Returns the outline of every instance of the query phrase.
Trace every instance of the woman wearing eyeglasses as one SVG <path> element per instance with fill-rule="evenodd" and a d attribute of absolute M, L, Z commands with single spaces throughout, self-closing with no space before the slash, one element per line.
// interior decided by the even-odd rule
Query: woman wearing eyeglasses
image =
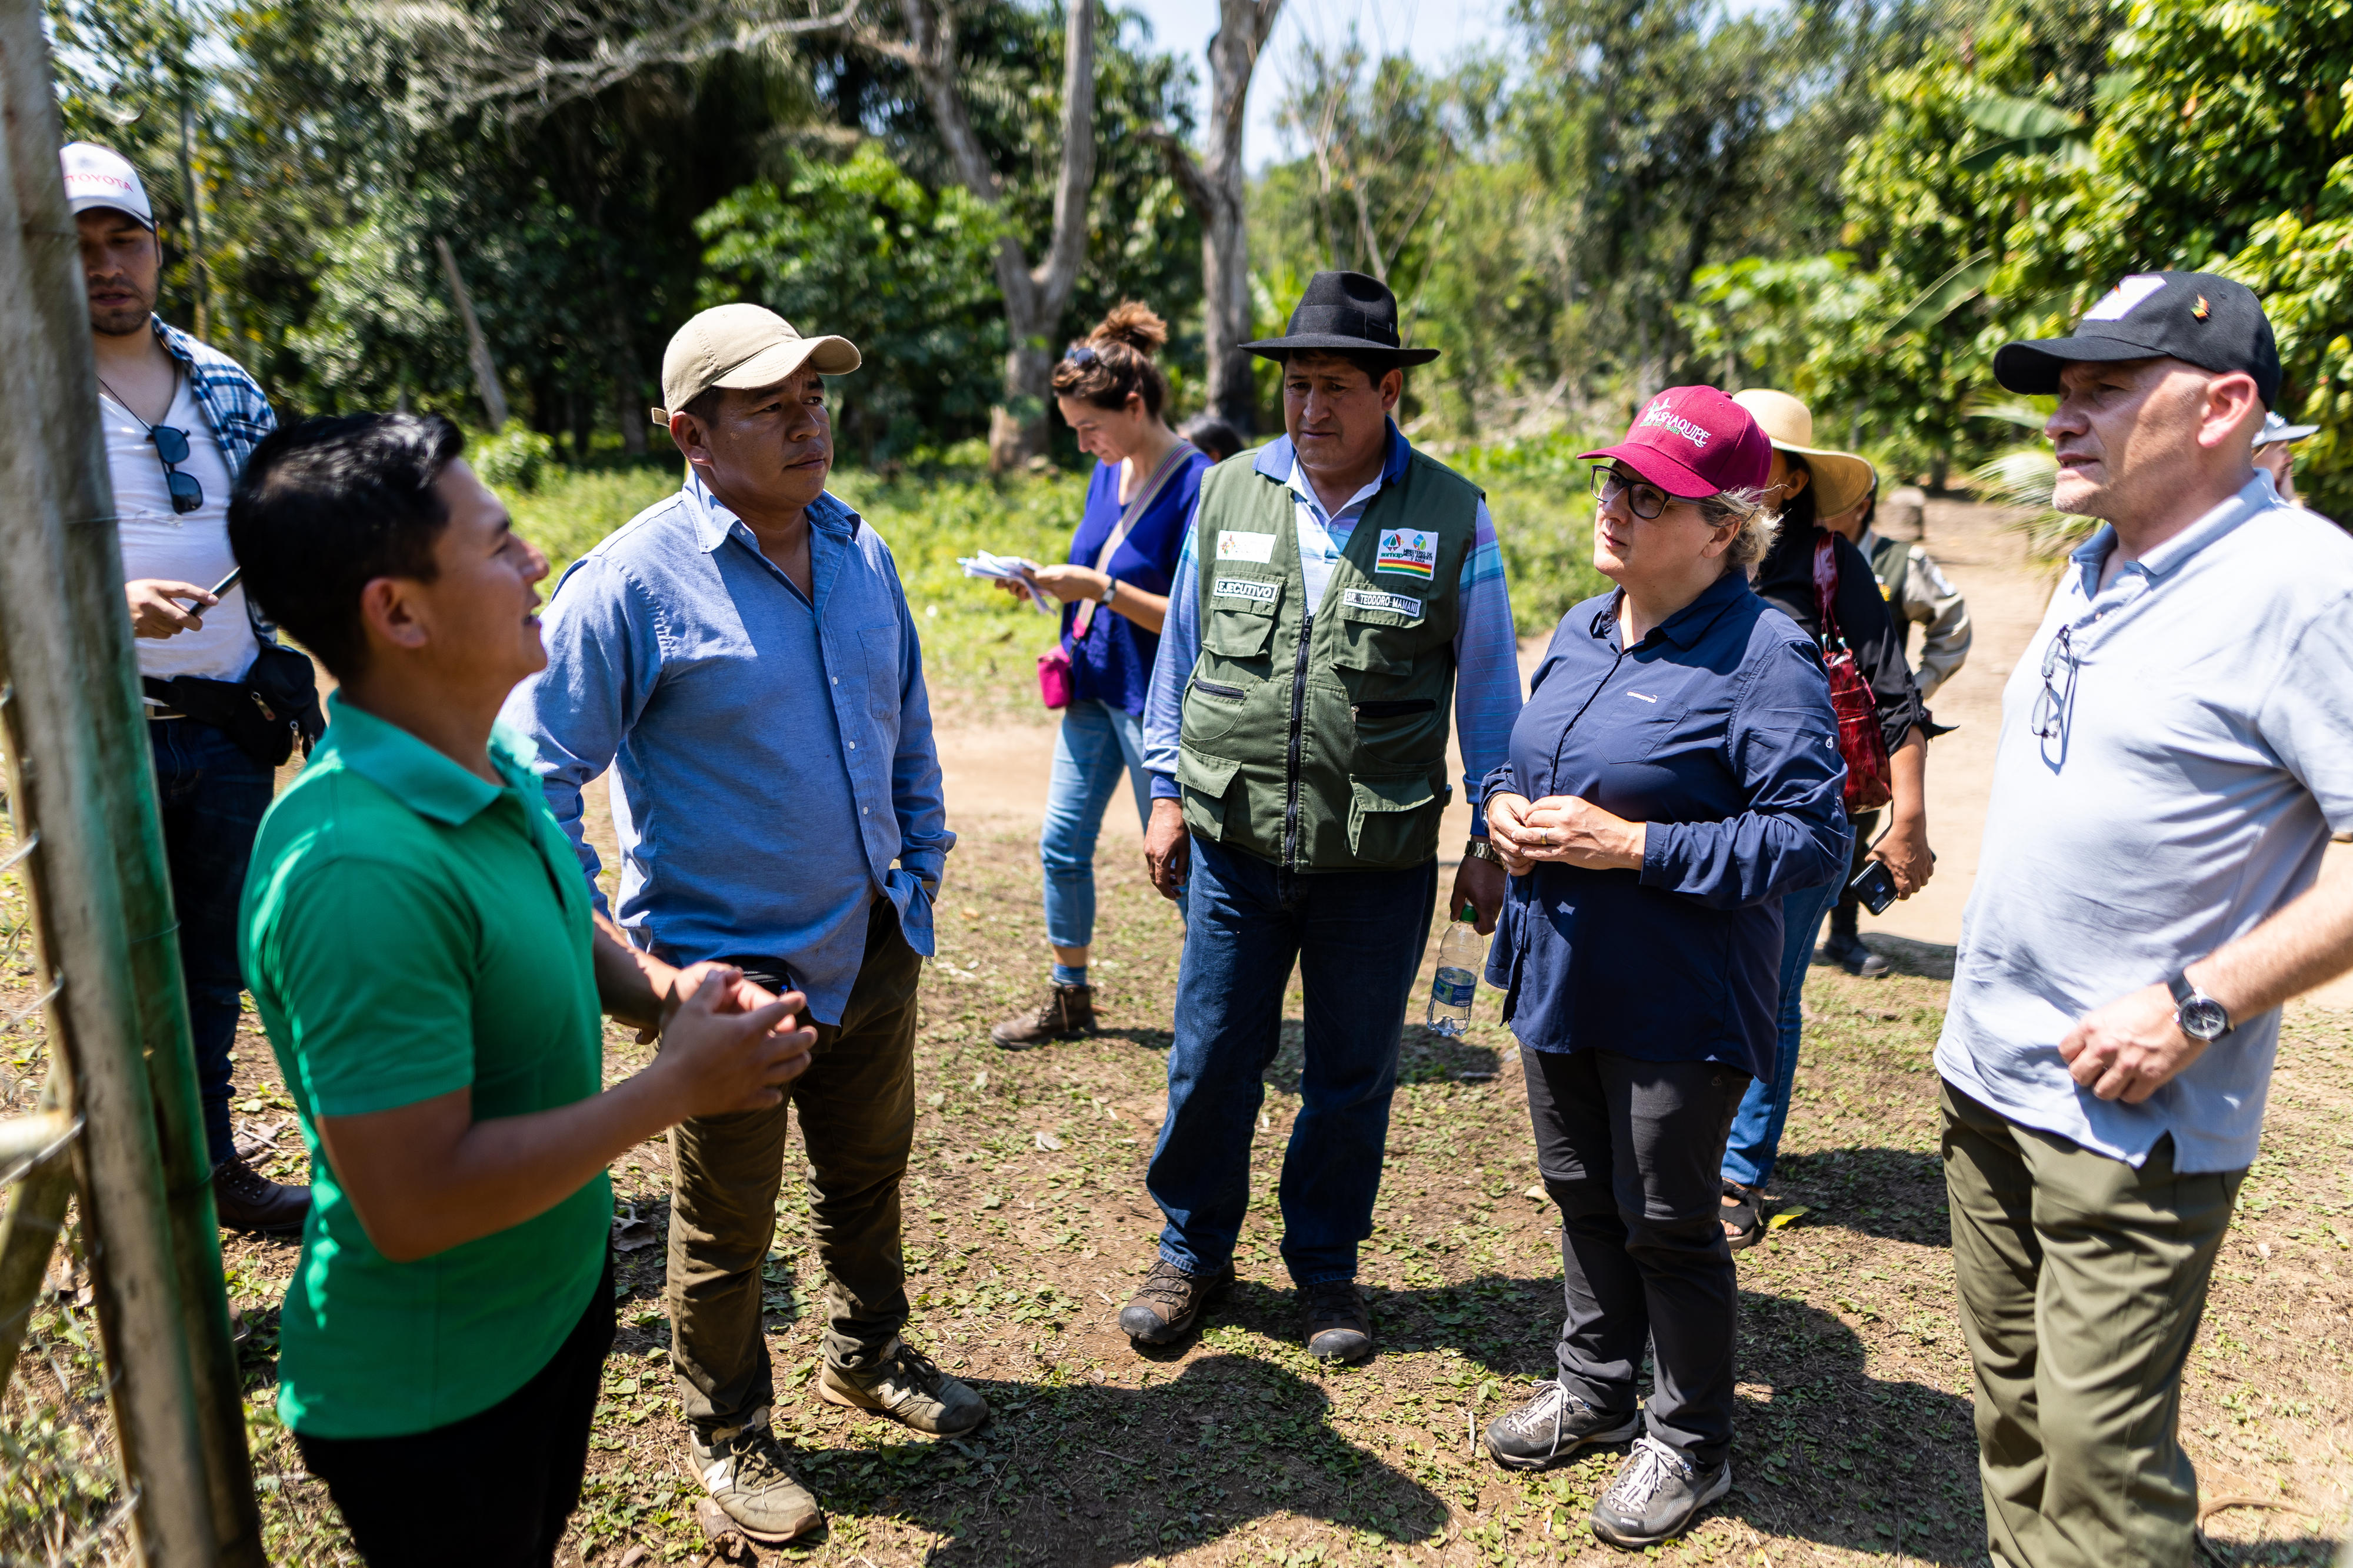
<path fill-rule="evenodd" d="M 1561 623 L 1512 733 L 1508 761 L 1482 782 L 1491 835 L 1512 879 L 1486 978 L 1506 993 L 1503 1014 L 1520 1042 L 1540 1173 L 1561 1215 L 1566 1319 L 1556 1344 L 1557 1378 L 1486 1429 L 1489 1450 L 1506 1468 L 1543 1468 L 1591 1444 L 1636 1439 L 1634 1449 L 1591 1515 L 1598 1536 L 1634 1548 L 1673 1539 L 1730 1486 L 1736 1279 L 1718 1216 L 1718 1169 L 1729 1124 L 1748 1084 L 1773 1072 L 1782 896 L 1833 881 L 1847 858 L 1835 717 L 1821 661 L 1805 634 L 1751 591 L 1747 572 L 1766 554 L 1777 524 L 1760 495 L 1771 463 L 1767 441 L 1747 414 L 1713 387 L 1677 387 L 1652 398 L 1620 445 L 1582 456 L 1597 460 L 1594 563 L 1619 588 L 1573 608 Z M 1655 1389 L 1643 1407 L 1637 1387 L 1646 1351 L 1654 1358 Z"/>
<path fill-rule="evenodd" d="M 1142 818 L 1149 819 L 1151 789 L 1144 768 L 1141 719 L 1175 567 L 1208 457 L 1170 429 L 1164 416 L 1168 384 L 1152 357 L 1168 335 L 1160 317 L 1133 300 L 1115 307 L 1084 341 L 1071 345 L 1051 378 L 1058 406 L 1083 450 L 1099 459 L 1067 563 L 1041 567 L 1029 583 L 1004 583 L 1018 597 L 1041 592 L 1063 606 L 1060 652 L 1067 661 L 1068 700 L 1058 738 L 1040 846 L 1047 933 L 1055 953 L 1048 994 L 1039 1007 L 995 1024 L 991 1036 L 1002 1047 L 1019 1048 L 1090 1033 L 1095 1025 L 1089 966 L 1095 905 L 1092 864 L 1103 816 L 1124 776 Z"/>

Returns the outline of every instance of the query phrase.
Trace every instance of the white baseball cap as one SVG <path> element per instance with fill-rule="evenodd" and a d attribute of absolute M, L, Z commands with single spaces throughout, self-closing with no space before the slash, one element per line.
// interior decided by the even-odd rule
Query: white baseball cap
<path fill-rule="evenodd" d="M 856 371 L 861 363 L 860 353 L 847 339 L 833 335 L 805 337 L 779 315 L 754 303 L 733 303 L 702 310 L 680 328 L 667 346 L 662 367 L 662 385 L 667 406 L 649 410 L 653 424 L 665 426 L 672 414 L 712 387 L 754 389 L 778 384 L 808 362 L 824 375 L 841 375 Z"/>
<path fill-rule="evenodd" d="M 126 159 L 108 149 L 91 143 L 78 142 L 65 144 L 61 150 L 65 184 L 71 212 L 77 216 L 87 210 L 103 208 L 122 212 L 153 232 L 155 227 L 153 210 L 138 173 Z"/>
<path fill-rule="evenodd" d="M 2267 411 L 2264 423 L 2254 439 L 2253 446 L 2258 449 L 2275 443 L 2296 441 L 2316 433 L 2319 426 L 2315 424 L 2293 425 L 2275 411 Z"/>

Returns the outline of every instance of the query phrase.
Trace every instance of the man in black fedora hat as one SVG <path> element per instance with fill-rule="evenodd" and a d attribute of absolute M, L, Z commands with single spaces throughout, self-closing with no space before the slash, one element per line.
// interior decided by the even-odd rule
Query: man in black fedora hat
<path fill-rule="evenodd" d="M 1294 964 L 1304 986 L 1304 1068 L 1281 1184 L 1284 1260 L 1301 1296 L 1308 1350 L 1324 1360 L 1356 1360 L 1372 1350 L 1370 1317 L 1356 1283 L 1357 1246 L 1371 1231 L 1407 998 L 1429 934 L 1448 780 L 1451 698 L 1469 785 L 1502 760 L 1521 699 L 1512 619 L 1493 521 L 1477 488 L 1411 447 L 1392 420 L 1407 368 L 1437 356 L 1400 342 L 1396 298 L 1377 279 L 1328 271 L 1312 279 L 1284 336 L 1242 345 L 1283 365 L 1284 437 L 1219 465 L 1206 476 L 1177 568 L 1145 723 L 1155 798 L 1145 852 L 1155 884 L 1170 898 L 1186 883 L 1187 926 L 1170 1058 L 1168 1106 L 1147 1182 L 1166 1219 L 1155 1262 L 1120 1321 L 1139 1344 L 1166 1344 L 1191 1330 L 1205 1301 L 1233 1280 L 1232 1252 L 1250 1201 L 1249 1156 Z M 1472 908 L 1480 931 L 1492 931 L 1505 883 L 1476 807 L 1448 909 Z"/>

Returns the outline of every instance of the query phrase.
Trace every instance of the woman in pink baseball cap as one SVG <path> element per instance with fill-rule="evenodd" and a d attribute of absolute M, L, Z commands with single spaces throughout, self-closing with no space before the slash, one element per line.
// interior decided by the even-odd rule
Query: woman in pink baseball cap
<path fill-rule="evenodd" d="M 1482 782 L 1492 839 L 1512 877 L 1486 977 L 1506 993 L 1503 1015 L 1520 1042 L 1541 1176 L 1561 1215 L 1567 1317 L 1556 1344 L 1557 1377 L 1486 1430 L 1489 1451 L 1507 1468 L 1544 1468 L 1592 1444 L 1635 1440 L 1625 1465 L 1592 1512 L 1595 1533 L 1626 1548 L 1672 1540 L 1730 1486 L 1736 1278 L 1718 1212 L 1720 1160 L 1743 1092 L 1775 1069 L 1782 895 L 1836 879 L 1849 853 L 1837 721 L 1822 661 L 1808 636 L 1753 592 L 1748 574 L 1770 546 L 1778 521 L 1765 504 L 1772 448 L 1748 413 L 1714 387 L 1677 387 L 1653 397 L 1619 445 L 1583 456 L 1596 461 L 1595 564 L 1618 588 L 1572 609 L 1561 623 L 1513 732 L 1506 762 Z M 1646 1349 L 1654 1356 L 1655 1388 L 1644 1407 L 1637 1384 Z"/>

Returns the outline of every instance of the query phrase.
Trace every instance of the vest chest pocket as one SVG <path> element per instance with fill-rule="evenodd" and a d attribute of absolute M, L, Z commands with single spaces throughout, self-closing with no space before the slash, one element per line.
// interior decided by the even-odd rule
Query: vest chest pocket
<path fill-rule="evenodd" d="M 1422 639 L 1420 630 L 1426 619 L 1426 602 L 1419 597 L 1377 590 L 1343 587 L 1338 595 L 1338 619 L 1335 628 L 1334 662 L 1368 674 L 1402 675 L 1409 672 Z"/>
<path fill-rule="evenodd" d="M 1219 570 L 1212 575 L 1202 645 L 1207 651 L 1225 659 L 1254 659 L 1267 657 L 1283 584 L 1282 581 Z"/>

